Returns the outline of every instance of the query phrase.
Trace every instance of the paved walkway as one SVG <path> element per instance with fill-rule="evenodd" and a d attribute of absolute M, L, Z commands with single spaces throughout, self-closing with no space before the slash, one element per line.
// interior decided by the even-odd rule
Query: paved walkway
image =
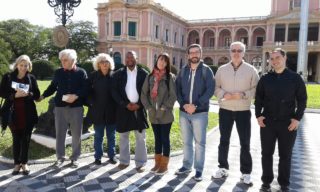
<path fill-rule="evenodd" d="M 102 159 L 102 166 L 97 166 L 93 164 L 94 160 L 92 156 L 80 159 L 80 167 L 77 169 L 71 169 L 67 165 L 60 170 L 56 170 L 50 167 L 52 163 L 36 164 L 30 165 L 31 173 L 28 177 L 21 175 L 11 176 L 12 164 L 0 163 L 0 191 L 38 191 L 42 192 L 51 191 L 73 191 L 77 192 L 84 191 L 186 191 L 219 191 L 223 192 L 240 191 L 258 191 L 261 184 L 260 178 L 261 174 L 259 128 L 254 117 L 252 119 L 252 126 L 251 151 L 253 159 L 253 186 L 250 187 L 240 182 L 239 159 L 239 154 L 240 150 L 238 137 L 235 129 L 233 129 L 229 154 L 230 174 L 227 179 L 211 180 L 211 175 L 217 167 L 217 152 L 219 141 L 219 131 L 214 131 L 208 135 L 205 166 L 204 173 L 204 180 L 200 182 L 195 182 L 192 178 L 194 171 L 188 175 L 178 176 L 173 172 L 182 166 L 182 155 L 175 156 L 170 159 L 169 168 L 169 173 L 162 177 L 153 175 L 147 171 L 143 173 L 137 173 L 134 168 L 134 162 L 126 169 L 121 171 L 114 165 L 106 163 L 107 159 Z M 304 118 L 295 143 L 292 161 L 292 174 L 290 187 L 291 191 L 307 192 L 312 191 L 320 191 L 320 168 L 319 164 L 320 150 L 320 140 L 318 136 L 316 128 L 320 118 L 320 114 L 316 113 L 307 113 Z M 272 192 L 278 191 L 279 187 L 275 180 L 272 184 Z M 153 160 L 149 160 L 147 166 L 148 171 L 153 165 Z M 274 164 L 277 165 L 279 158 L 275 158 Z M 213 111 L 217 111 L 217 107 L 213 107 Z M 275 174 L 278 167 L 274 166 Z"/>

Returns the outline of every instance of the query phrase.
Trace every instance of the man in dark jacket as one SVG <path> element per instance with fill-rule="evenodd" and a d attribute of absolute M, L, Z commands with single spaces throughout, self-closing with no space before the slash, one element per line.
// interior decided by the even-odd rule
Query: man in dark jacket
<path fill-rule="evenodd" d="M 263 171 L 261 179 L 263 183 L 260 191 L 270 191 L 270 184 L 274 178 L 273 171 L 273 155 L 275 148 L 276 141 L 278 140 L 279 157 L 278 174 L 278 182 L 281 187 L 281 191 L 289 191 L 291 162 L 292 150 L 296 138 L 299 121 L 302 119 L 306 105 L 307 97 L 305 84 L 300 76 L 286 68 L 286 53 L 283 49 L 277 48 L 271 52 L 270 59 L 272 68 L 272 71 L 264 75 L 259 82 L 256 89 L 255 106 L 255 112 L 259 126 L 261 127 L 260 131 L 262 152 L 262 167 Z"/>
<path fill-rule="evenodd" d="M 126 55 L 126 66 L 120 69 L 114 73 L 114 81 L 113 85 L 114 89 L 113 93 L 114 100 L 118 103 L 116 118 L 117 132 L 119 132 L 120 138 L 120 163 L 118 166 L 119 169 L 124 169 L 129 166 L 130 160 L 130 154 L 129 135 L 130 131 L 134 131 L 136 140 L 135 153 L 135 159 L 136 169 L 139 173 L 144 171 L 144 167 L 147 161 L 147 153 L 146 144 L 145 129 L 148 128 L 147 117 L 146 119 L 147 114 L 140 100 L 141 91 L 144 81 L 148 74 L 145 70 L 140 67 L 136 66 L 137 56 L 134 51 L 129 51 Z"/>
<path fill-rule="evenodd" d="M 214 95 L 215 82 L 212 70 L 206 65 L 205 65 L 201 59 L 202 55 L 202 47 L 198 44 L 192 44 L 187 48 L 189 64 L 183 67 L 180 71 L 176 79 L 177 99 L 180 105 L 179 120 L 184 147 L 183 150 L 184 155 L 182 167 L 176 171 L 176 174 L 183 174 L 191 172 L 191 168 L 194 160 L 194 166 L 196 173 L 193 178 L 197 181 L 201 181 L 205 158 L 206 132 L 208 121 L 209 100 Z M 193 146 L 193 140 L 195 143 L 195 150 Z"/>
<path fill-rule="evenodd" d="M 55 104 L 54 112 L 55 116 L 56 140 L 56 153 L 57 159 L 55 166 L 59 168 L 62 166 L 65 159 L 65 141 L 67 129 L 70 127 L 72 138 L 72 144 L 71 167 L 76 169 L 79 165 L 78 161 L 81 151 L 81 139 L 83 124 L 83 102 L 87 95 L 87 87 L 86 83 L 87 75 L 84 69 L 76 66 L 77 56 L 76 51 L 72 49 L 64 49 L 59 54 L 59 58 L 62 64 L 62 67 L 56 70 L 52 81 L 41 97 L 41 99 L 50 96 L 56 92 L 56 94 L 54 98 Z"/>

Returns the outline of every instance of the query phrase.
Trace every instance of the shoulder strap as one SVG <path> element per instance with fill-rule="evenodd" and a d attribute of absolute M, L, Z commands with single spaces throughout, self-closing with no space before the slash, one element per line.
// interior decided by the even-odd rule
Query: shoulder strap
<path fill-rule="evenodd" d="M 202 70 L 202 77 L 205 82 L 206 80 L 207 77 L 206 76 L 206 69 L 207 65 L 203 63 Z"/>

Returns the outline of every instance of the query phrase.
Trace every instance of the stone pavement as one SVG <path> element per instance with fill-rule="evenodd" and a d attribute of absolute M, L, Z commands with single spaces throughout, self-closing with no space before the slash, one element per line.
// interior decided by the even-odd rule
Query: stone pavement
<path fill-rule="evenodd" d="M 64 191 L 144 191 L 215 191 L 227 192 L 248 191 L 259 191 L 261 183 L 260 179 L 261 173 L 261 163 L 259 131 L 255 118 L 253 116 L 252 121 L 251 151 L 253 159 L 253 186 L 250 187 L 240 182 L 239 159 L 240 149 L 239 141 L 235 128 L 232 134 L 229 153 L 229 160 L 230 168 L 229 177 L 225 179 L 212 180 L 211 175 L 217 168 L 217 159 L 219 139 L 219 132 L 217 129 L 208 134 L 207 138 L 205 167 L 203 175 L 204 180 L 200 182 L 193 181 L 194 171 L 187 175 L 178 176 L 173 173 L 181 167 L 183 155 L 178 155 L 171 158 L 169 164 L 169 172 L 163 176 L 156 176 L 148 172 L 141 173 L 137 173 L 134 167 L 134 161 L 131 161 L 131 165 L 126 169 L 121 171 L 117 169 L 116 165 L 108 164 L 106 158 L 102 159 L 102 166 L 97 166 L 93 164 L 94 159 L 91 155 L 80 159 L 80 167 L 76 169 L 72 169 L 67 166 L 68 162 L 61 170 L 57 170 L 50 167 L 53 163 L 34 164 L 30 165 L 31 173 L 28 177 L 21 175 L 11 176 L 12 164 L 0 163 L 0 191 L 10 192 L 13 191 L 41 191 L 39 192 L 53 191 L 57 192 Z M 320 141 L 317 134 L 316 126 L 320 119 L 320 114 L 314 113 L 307 113 L 304 118 L 300 127 L 294 149 L 292 160 L 292 174 L 290 187 L 291 191 L 307 192 L 316 191 L 320 192 L 320 168 L 319 164 L 320 150 Z M 272 192 L 278 191 L 279 187 L 275 179 L 272 185 Z M 149 159 L 147 165 L 147 170 L 151 169 L 153 165 L 153 159 Z M 274 166 L 275 178 L 277 177 L 277 166 Z M 278 165 L 278 158 L 275 158 L 274 165 Z"/>

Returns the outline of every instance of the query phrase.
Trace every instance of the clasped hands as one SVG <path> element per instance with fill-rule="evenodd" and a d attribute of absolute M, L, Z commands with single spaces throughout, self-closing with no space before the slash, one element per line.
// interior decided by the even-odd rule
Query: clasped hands
<path fill-rule="evenodd" d="M 245 93 L 241 92 L 230 93 L 228 92 L 224 94 L 223 99 L 228 100 L 238 100 L 243 99 L 243 98 L 245 95 Z"/>
<path fill-rule="evenodd" d="M 291 122 L 288 127 L 288 130 L 291 131 L 297 130 L 299 126 L 299 121 L 295 119 L 294 120 L 292 117 Z M 261 128 L 267 127 L 266 126 L 264 122 L 265 118 L 264 116 L 263 116 L 261 116 L 257 118 L 258 123 Z"/>
<path fill-rule="evenodd" d="M 130 103 L 126 106 L 129 111 L 137 111 L 140 107 L 138 104 L 134 103 Z"/>
<path fill-rule="evenodd" d="M 183 107 L 186 112 L 191 115 L 192 114 L 196 111 L 196 106 L 193 104 L 185 104 Z"/>

